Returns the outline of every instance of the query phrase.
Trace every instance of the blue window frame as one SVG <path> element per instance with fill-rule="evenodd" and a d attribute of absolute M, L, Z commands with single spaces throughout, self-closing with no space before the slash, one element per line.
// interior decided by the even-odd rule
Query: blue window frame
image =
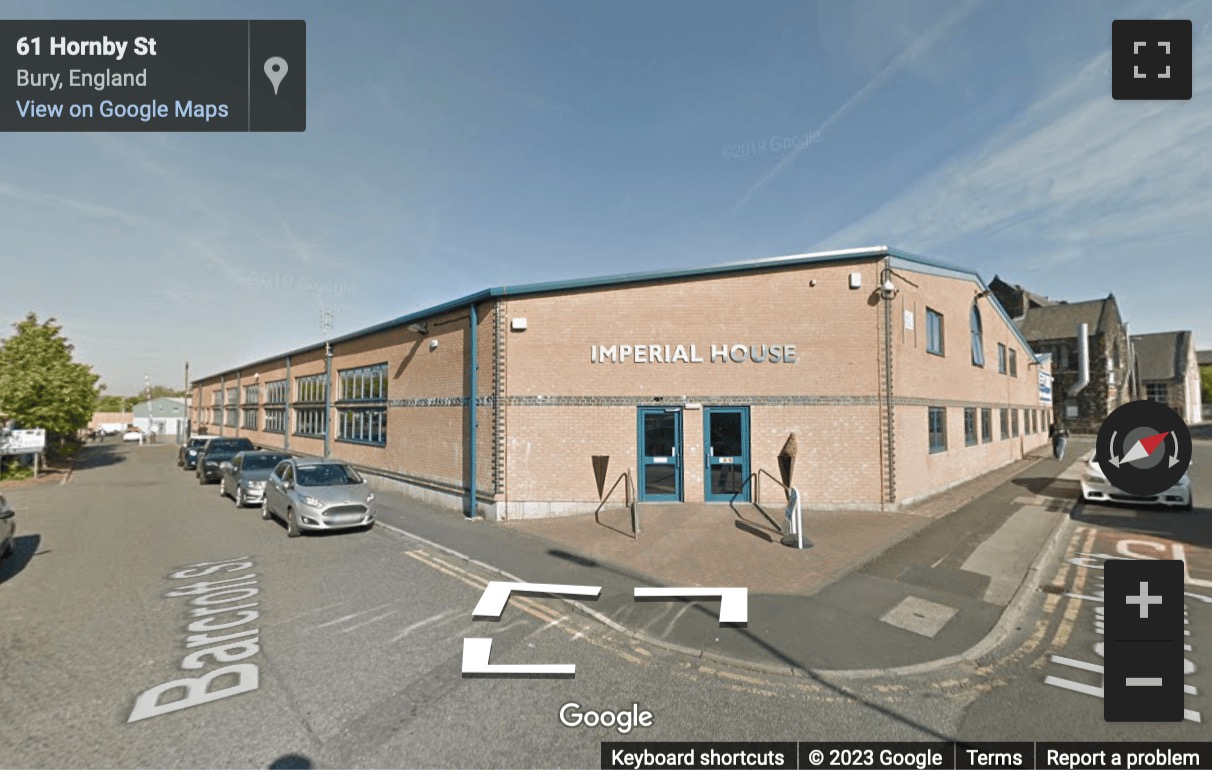
<path fill-rule="evenodd" d="M 970 321 L 971 331 L 972 365 L 983 367 L 985 362 L 983 352 L 983 331 L 981 317 L 978 308 L 974 306 L 972 309 Z"/>
<path fill-rule="evenodd" d="M 946 450 L 946 410 L 942 407 L 930 407 L 928 411 L 929 423 L 929 453 L 938 453 Z"/>
<path fill-rule="evenodd" d="M 978 443 L 977 436 L 977 410 L 973 407 L 966 407 L 964 411 L 965 441 L 965 446 L 973 446 Z"/>
<path fill-rule="evenodd" d="M 338 410 L 339 431 L 338 440 L 382 446 L 386 444 L 387 420 L 387 408 L 348 408 Z"/>
<path fill-rule="evenodd" d="M 326 410 L 322 407 L 295 408 L 295 434 L 302 436 L 323 436 L 327 430 L 326 419 Z"/>
<path fill-rule="evenodd" d="M 943 315 L 932 309 L 927 308 L 926 312 L 927 330 L 927 351 L 932 354 L 944 356 L 943 328 Z"/>
<path fill-rule="evenodd" d="M 284 407 L 274 408 L 267 407 L 265 411 L 265 427 L 265 432 L 281 433 L 286 433 L 286 411 Z"/>
<path fill-rule="evenodd" d="M 327 389 L 326 376 L 321 374 L 297 378 L 297 403 L 322 403 L 326 401 Z"/>
<path fill-rule="evenodd" d="M 1001 343 L 998 343 L 998 369 L 999 373 L 1004 374 L 1007 372 L 1007 349 L 1005 345 Z"/>

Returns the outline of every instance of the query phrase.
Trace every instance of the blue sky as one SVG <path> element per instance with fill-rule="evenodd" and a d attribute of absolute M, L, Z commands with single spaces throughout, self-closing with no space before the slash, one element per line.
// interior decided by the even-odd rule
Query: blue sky
<path fill-rule="evenodd" d="M 6 18 L 302 18 L 308 22 L 308 130 L 301 134 L 10 134 L 0 137 L 0 229 L 5 234 L 0 315 L 4 336 L 30 310 L 55 318 L 113 393 L 134 393 L 144 382 L 181 384 L 185 359 L 196 377 L 320 339 L 322 308 L 332 311 L 335 336 L 491 286 L 720 263 L 882 243 L 994 275 L 1056 298 L 1081 301 L 1114 292 L 1134 333 L 1191 328 L 1200 348 L 1212 347 L 1209 247 L 1212 234 L 1212 3 L 866 1 L 794 2 L 437 2 L 260 3 L 9 2 Z M 1186 18 L 1194 21 L 1194 96 L 1190 102 L 1114 102 L 1110 96 L 1110 31 L 1114 18 Z"/>

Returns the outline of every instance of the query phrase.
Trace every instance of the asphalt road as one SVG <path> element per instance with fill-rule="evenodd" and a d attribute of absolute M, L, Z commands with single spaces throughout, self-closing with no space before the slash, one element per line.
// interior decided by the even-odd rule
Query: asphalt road
<path fill-rule="evenodd" d="M 548 598 L 512 598 L 498 623 L 472 620 L 472 611 L 492 574 L 393 531 L 376 530 L 288 539 L 281 523 L 261 521 L 257 509 L 240 509 L 175 466 L 174 447 L 107 445 L 91 448 L 70 482 L 6 492 L 18 513 L 17 554 L 0 566 L 0 766 L 21 767 L 597 767 L 603 740 L 685 741 L 910 740 L 1095 740 L 1106 737 L 1208 738 L 1203 723 L 1106 727 L 1099 698 L 1045 681 L 1050 675 L 1098 687 L 1099 673 L 1053 662 L 1056 655 L 1097 665 L 1093 604 L 1084 597 L 1098 570 L 1076 552 L 1184 548 L 1194 580 L 1212 580 L 1208 519 L 1212 477 L 1197 474 L 1196 514 L 1076 507 L 1071 520 L 1073 553 L 1050 572 L 1051 590 L 1038 593 L 1018 629 L 989 658 L 908 676 L 823 680 L 765 675 L 641 646 Z M 136 709 L 140 694 L 166 683 L 236 665 L 257 669 L 256 688 L 177 710 Z M 492 663 L 576 663 L 574 678 L 463 678 L 461 645 L 466 637 L 493 638 Z M 564 726 L 558 712 L 568 702 L 584 710 L 647 710 L 654 724 L 622 734 L 615 729 Z M 1207 720 L 1208 675 L 1200 640 L 1208 636 L 1212 606 L 1192 600 L 1191 707 Z M 222 630 L 188 631 L 207 605 L 197 599 L 230 601 L 250 622 Z M 1194 471 L 1212 467 L 1212 444 L 1198 443 Z M 251 681 L 231 673 L 210 683 L 212 693 Z M 221 655 L 202 655 L 191 669 L 190 653 L 223 648 Z M 180 688 L 160 705 L 187 693 Z"/>

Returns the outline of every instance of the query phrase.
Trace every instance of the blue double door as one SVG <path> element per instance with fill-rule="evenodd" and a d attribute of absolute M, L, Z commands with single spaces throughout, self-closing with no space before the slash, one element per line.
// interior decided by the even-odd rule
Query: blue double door
<path fill-rule="evenodd" d="M 638 417 L 638 493 L 640 501 L 660 501 L 679 502 L 684 500 L 683 480 L 685 461 L 683 442 L 683 410 L 679 407 L 640 407 Z M 708 407 L 703 410 L 704 450 L 704 499 L 708 501 L 728 501 L 740 491 L 740 500 L 749 500 L 750 488 L 744 484 L 749 474 L 749 424 L 747 407 Z"/>

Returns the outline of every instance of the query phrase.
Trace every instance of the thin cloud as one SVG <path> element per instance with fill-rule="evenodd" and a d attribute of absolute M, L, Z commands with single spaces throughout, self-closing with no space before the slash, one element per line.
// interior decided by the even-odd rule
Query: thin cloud
<path fill-rule="evenodd" d="M 959 26 L 980 6 L 975 3 L 967 2 L 959 5 L 939 22 L 894 57 L 860 89 L 820 124 L 816 131 L 823 136 L 832 126 L 843 118 L 854 108 L 883 86 L 893 77 L 900 74 Z M 733 214 L 740 210 L 754 195 L 791 165 L 810 145 L 797 144 L 791 151 L 784 155 L 774 167 L 745 193 L 731 210 Z"/>

